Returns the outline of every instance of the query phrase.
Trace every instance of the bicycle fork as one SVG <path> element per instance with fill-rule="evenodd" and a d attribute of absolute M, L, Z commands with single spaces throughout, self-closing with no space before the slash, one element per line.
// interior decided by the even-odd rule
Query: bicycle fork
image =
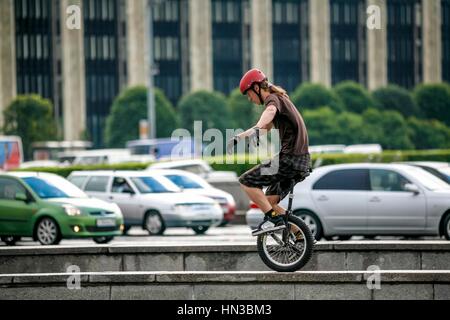
<path fill-rule="evenodd" d="M 286 211 L 286 213 L 284 217 L 284 220 L 286 227 L 284 230 L 283 235 L 283 241 L 286 245 L 288 243 L 289 239 L 290 232 L 289 217 L 292 213 L 292 209 L 293 201 L 294 194 L 295 180 L 292 180 L 291 182 L 291 186 L 289 194 L 289 198 L 288 207 Z"/>

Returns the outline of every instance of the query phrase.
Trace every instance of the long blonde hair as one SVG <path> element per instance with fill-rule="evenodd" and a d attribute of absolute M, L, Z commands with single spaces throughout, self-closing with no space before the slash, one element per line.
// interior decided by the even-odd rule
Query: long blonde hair
<path fill-rule="evenodd" d="M 271 93 L 281 96 L 289 97 L 286 90 L 279 86 L 277 86 L 268 82 L 268 80 L 264 80 L 260 85 L 260 88 L 266 90 L 267 90 Z"/>

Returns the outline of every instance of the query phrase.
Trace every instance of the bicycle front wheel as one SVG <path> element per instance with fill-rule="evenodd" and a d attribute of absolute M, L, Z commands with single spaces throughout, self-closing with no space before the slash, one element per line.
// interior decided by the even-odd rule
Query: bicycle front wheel
<path fill-rule="evenodd" d="M 280 272 L 293 272 L 299 270 L 307 264 L 311 258 L 313 250 L 314 238 L 310 230 L 303 220 L 295 216 L 290 215 L 288 220 L 289 228 L 259 235 L 257 239 L 257 249 L 261 258 L 266 265 L 273 270 Z M 287 241 L 285 241 L 284 232 L 288 232 Z"/>

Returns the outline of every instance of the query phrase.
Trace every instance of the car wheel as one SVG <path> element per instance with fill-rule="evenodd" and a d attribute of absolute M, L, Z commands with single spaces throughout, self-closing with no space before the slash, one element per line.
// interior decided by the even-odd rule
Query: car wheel
<path fill-rule="evenodd" d="M 56 245 L 60 242 L 62 238 L 61 233 L 59 227 L 56 222 L 56 221 L 51 218 L 42 218 L 38 223 L 36 229 L 36 237 L 39 242 L 43 245 Z"/>
<path fill-rule="evenodd" d="M 15 245 L 15 243 L 21 239 L 21 237 L 15 236 L 2 236 L 1 239 L 4 242 L 8 245 L 11 246 Z"/>
<path fill-rule="evenodd" d="M 309 211 L 303 210 L 299 210 L 294 213 L 294 214 L 302 219 L 309 228 L 311 231 L 313 235 L 316 240 L 320 240 L 321 239 L 323 235 L 323 231 L 322 226 L 319 219 L 318 219 L 317 215 Z"/>
<path fill-rule="evenodd" d="M 448 240 L 450 240 L 450 214 L 448 214 L 444 221 L 444 227 L 443 229 L 445 238 Z"/>
<path fill-rule="evenodd" d="M 196 234 L 200 235 L 205 233 L 209 228 L 208 226 L 195 226 L 197 227 L 192 227 L 192 228 Z"/>
<path fill-rule="evenodd" d="M 154 211 L 151 211 L 146 214 L 144 224 L 144 228 L 148 231 L 150 235 L 161 235 L 164 233 L 165 229 L 165 225 L 163 220 L 161 216 L 158 212 Z"/>
<path fill-rule="evenodd" d="M 93 240 L 98 244 L 106 244 L 113 240 L 114 238 L 114 236 L 103 236 L 99 237 L 94 237 Z"/>

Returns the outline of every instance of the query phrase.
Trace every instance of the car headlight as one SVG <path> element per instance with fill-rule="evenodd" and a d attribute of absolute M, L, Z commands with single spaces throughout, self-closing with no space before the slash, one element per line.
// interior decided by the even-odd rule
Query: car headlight
<path fill-rule="evenodd" d="M 71 205 L 64 205 L 64 208 L 67 215 L 72 216 L 76 216 L 81 215 L 81 211 L 80 209 L 75 207 Z"/>

